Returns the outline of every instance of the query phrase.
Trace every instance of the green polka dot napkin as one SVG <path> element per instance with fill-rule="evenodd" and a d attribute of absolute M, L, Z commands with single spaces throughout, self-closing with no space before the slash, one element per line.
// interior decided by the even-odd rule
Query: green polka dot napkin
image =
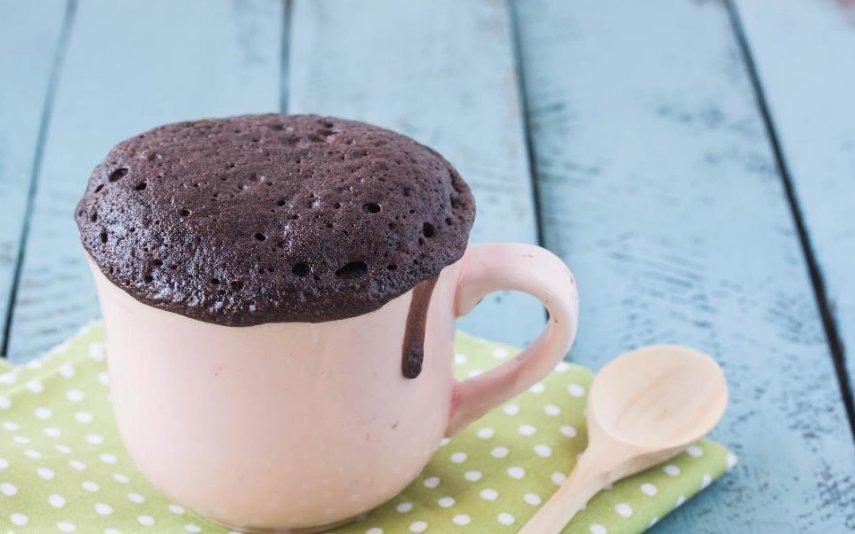
<path fill-rule="evenodd" d="M 108 534 L 139 532 L 228 532 L 164 498 L 135 469 L 121 446 L 109 405 L 102 326 L 93 324 L 42 359 L 16 369 L 0 361 L 0 532 L 101 532 Z M 376 534 L 405 532 L 516 532 L 562 481 L 586 443 L 584 408 L 591 373 L 583 367 L 563 362 L 552 375 L 473 424 L 451 440 L 444 439 L 433 459 L 421 475 L 395 499 L 335 532 Z M 573 520 L 564 532 L 593 534 L 640 532 L 709 484 L 735 462 L 735 457 L 720 445 L 704 440 L 668 463 L 618 483 L 595 497 Z M 456 344 L 456 372 L 461 378 L 477 374 L 514 355 L 517 349 L 459 334 Z"/>

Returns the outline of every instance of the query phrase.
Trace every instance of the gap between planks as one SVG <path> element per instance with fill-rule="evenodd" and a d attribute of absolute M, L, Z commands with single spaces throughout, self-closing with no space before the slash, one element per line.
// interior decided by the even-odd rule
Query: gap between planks
<path fill-rule="evenodd" d="M 53 108 L 53 103 L 59 76 L 63 65 L 77 9 L 77 0 L 67 0 L 60 34 L 50 68 L 48 85 L 45 94 L 33 161 L 29 186 L 27 193 L 23 222 L 19 239 L 20 244 L 14 267 L 6 316 L 4 320 L 0 350 L 0 357 L 6 358 L 10 343 L 12 322 L 17 298 L 30 230 L 32 216 L 47 133 Z"/>
<path fill-rule="evenodd" d="M 841 395 L 852 435 L 855 441 L 855 404 L 846 368 L 846 354 L 833 313 L 830 306 L 825 284 L 810 237 L 806 228 L 802 211 L 795 190 L 792 177 L 765 94 L 737 7 L 733 0 L 727 0 L 726 4 L 728 13 L 753 90 L 774 157 L 778 175 L 781 178 L 788 204 L 793 217 L 799 241 L 807 267 L 813 291 L 828 345 L 831 353 Z"/>

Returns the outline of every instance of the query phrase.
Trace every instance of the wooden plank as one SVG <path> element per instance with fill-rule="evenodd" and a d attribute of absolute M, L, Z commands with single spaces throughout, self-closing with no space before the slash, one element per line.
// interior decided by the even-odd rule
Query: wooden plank
<path fill-rule="evenodd" d="M 71 213 L 92 169 L 114 143 L 133 134 L 165 122 L 209 116 L 275 111 L 279 106 L 282 3 L 273 1 L 232 2 L 227 0 L 116 2 L 108 0 L 81 0 L 51 115 L 31 228 L 13 321 L 9 357 L 20 362 L 55 344 L 98 314 L 96 300 Z"/>
<path fill-rule="evenodd" d="M 784 157 L 823 278 L 830 306 L 843 346 L 848 349 L 847 360 L 850 387 L 855 387 L 855 238 L 855 218 L 851 215 L 855 201 L 855 57 L 855 4 L 826 0 L 810 2 L 780 0 L 771 3 L 754 0 L 737 0 L 738 11 Z"/>
<path fill-rule="evenodd" d="M 421 0 L 415 1 L 373 0 L 356 3 L 321 0 L 296 0 L 293 7 L 289 75 L 289 112 L 313 112 L 369 121 L 410 135 L 444 154 L 459 170 L 475 192 L 479 210 L 471 241 L 536 241 L 536 227 L 518 86 L 515 74 L 509 15 L 506 2 L 494 0 L 459 2 L 452 0 Z M 522 344 L 534 337 L 546 318 L 538 302 L 520 295 L 498 294 L 486 300 L 472 316 L 461 321 L 461 327 L 474 334 Z"/>
<path fill-rule="evenodd" d="M 518 5 L 527 102 L 534 139 L 546 243 L 574 265 L 582 294 L 582 329 L 572 359 L 597 368 L 620 352 L 647 343 L 684 342 L 714 354 L 723 364 L 731 386 L 729 413 L 713 435 L 733 448 L 742 459 L 733 472 L 659 524 L 659 532 L 844 532 L 855 522 L 851 493 L 855 472 L 855 452 L 805 264 L 767 135 L 726 9 L 722 2 L 662 1 L 655 8 L 636 1 L 521 0 Z"/>
<path fill-rule="evenodd" d="M 20 252 L 20 246 L 29 202 L 34 162 L 38 149 L 41 120 L 66 13 L 66 3 L 62 0 L 23 3 L 13 0 L 0 0 L 0 50 L 4 51 L 0 56 L 0 101 L 0 198 L 2 202 L 0 213 L 0 318 L 4 327 L 10 310 L 10 305 Z M 4 346 L 5 331 L 0 331 L 0 347 Z"/>

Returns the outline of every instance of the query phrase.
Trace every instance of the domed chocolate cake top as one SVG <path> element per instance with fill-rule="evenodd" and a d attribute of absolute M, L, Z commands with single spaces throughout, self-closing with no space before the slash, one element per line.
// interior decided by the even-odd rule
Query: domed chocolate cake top
<path fill-rule="evenodd" d="M 458 172 L 436 152 L 402 135 L 363 123 L 327 117 L 271 114 L 185 122 L 163 126 L 119 143 L 94 171 L 75 215 L 85 248 L 106 277 L 141 302 L 207 322 L 235 326 L 287 321 L 316 322 L 346 318 L 375 310 L 462 257 L 474 216 L 474 199 Z"/>

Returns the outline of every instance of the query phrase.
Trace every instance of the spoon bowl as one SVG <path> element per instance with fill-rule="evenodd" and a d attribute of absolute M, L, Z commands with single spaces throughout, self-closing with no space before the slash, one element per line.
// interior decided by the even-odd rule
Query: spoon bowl
<path fill-rule="evenodd" d="M 684 446 L 703 437 L 716 424 L 723 414 L 727 403 L 727 387 L 724 373 L 712 357 L 688 347 L 676 345 L 661 345 L 642 348 L 627 353 L 609 363 L 601 370 L 592 384 L 588 404 L 589 417 L 595 419 L 600 430 L 613 439 L 646 448 L 667 448 Z"/>

